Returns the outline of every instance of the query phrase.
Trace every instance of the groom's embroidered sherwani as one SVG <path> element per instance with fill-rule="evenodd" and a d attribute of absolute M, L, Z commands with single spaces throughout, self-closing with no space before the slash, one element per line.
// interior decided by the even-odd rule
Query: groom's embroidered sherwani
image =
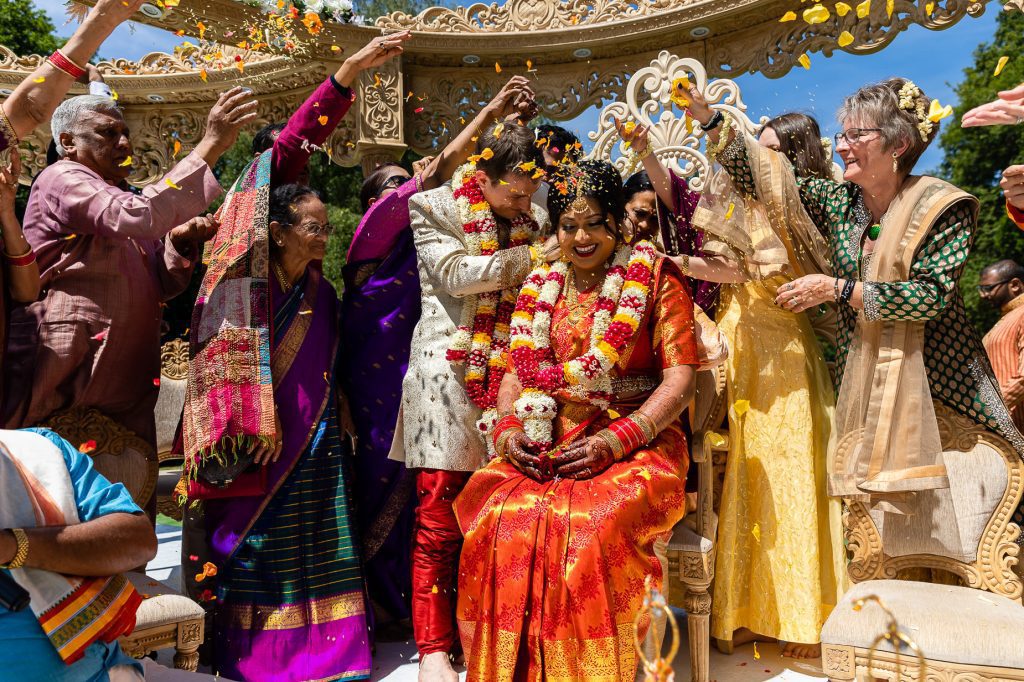
<path fill-rule="evenodd" d="M 410 217 L 416 246 L 421 292 L 421 316 L 413 334 L 409 367 L 403 383 L 402 413 L 393 452 L 396 458 L 403 448 L 406 465 L 411 468 L 429 468 L 456 471 L 474 471 L 485 462 L 487 450 L 476 423 L 482 412 L 470 402 L 464 387 L 465 367 L 453 365 L 445 358 L 461 317 L 464 304 L 471 295 L 520 286 L 532 268 L 529 246 L 502 249 L 490 256 L 469 256 L 461 219 L 449 184 L 417 195 L 410 200 Z M 534 204 L 534 218 L 543 228 L 547 223 L 547 213 Z"/>

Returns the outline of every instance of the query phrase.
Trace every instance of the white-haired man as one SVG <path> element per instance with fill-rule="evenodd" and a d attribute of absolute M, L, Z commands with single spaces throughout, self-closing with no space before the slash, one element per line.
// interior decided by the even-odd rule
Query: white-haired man
<path fill-rule="evenodd" d="M 63 102 L 54 113 L 51 126 L 61 159 L 43 171 L 34 185 L 25 214 L 24 229 L 40 265 L 42 293 L 38 301 L 12 311 L 5 382 L 5 422 L 11 429 L 43 423 L 55 412 L 74 406 L 95 407 L 150 442 L 155 442 L 154 408 L 159 381 L 159 339 L 162 302 L 185 290 L 202 244 L 217 231 L 214 219 L 199 215 L 222 191 L 211 168 L 236 139 L 240 127 L 255 119 L 257 103 L 246 89 L 236 88 L 222 94 L 208 116 L 206 132 L 196 149 L 138 195 L 126 189 L 133 151 L 127 124 L 115 101 L 100 96 L 79 96 Z"/>

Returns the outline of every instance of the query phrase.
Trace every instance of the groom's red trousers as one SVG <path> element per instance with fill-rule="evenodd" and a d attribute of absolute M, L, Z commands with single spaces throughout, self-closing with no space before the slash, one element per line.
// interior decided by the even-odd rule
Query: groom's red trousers
<path fill-rule="evenodd" d="M 471 472 L 422 469 L 417 474 L 416 484 L 419 503 L 416 512 L 416 526 L 412 556 L 412 615 L 415 639 L 421 658 L 430 653 L 451 651 L 456 641 L 457 633 L 454 617 L 458 561 L 462 543 L 462 535 L 457 523 L 452 504 L 470 477 Z"/>

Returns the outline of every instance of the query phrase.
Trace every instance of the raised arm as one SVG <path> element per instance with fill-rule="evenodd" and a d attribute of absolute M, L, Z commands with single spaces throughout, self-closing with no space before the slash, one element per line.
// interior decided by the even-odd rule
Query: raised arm
<path fill-rule="evenodd" d="M 19 154 L 12 154 L 10 165 L 6 168 L 0 167 L 0 231 L 2 235 L 4 267 L 7 275 L 7 284 L 12 300 L 23 303 L 28 303 L 36 300 L 40 291 L 39 269 L 32 248 L 26 238 L 15 213 L 15 203 L 21 167 Z M 0 296 L 5 294 L 0 290 Z"/>
<path fill-rule="evenodd" d="M 421 175 L 421 185 L 424 190 L 436 188 L 451 178 L 458 167 L 465 163 L 475 149 L 475 140 L 486 127 L 509 116 L 533 102 L 534 95 L 526 78 L 521 76 L 516 76 L 509 80 L 496 97 L 489 102 L 477 115 L 427 166 Z"/>
<path fill-rule="evenodd" d="M 356 79 L 363 70 L 377 67 L 402 54 L 404 42 L 412 36 L 408 30 L 399 33 L 376 37 L 356 53 L 346 59 L 333 75 L 321 84 L 292 115 L 274 143 L 272 162 L 272 184 L 281 185 L 294 182 L 306 166 L 315 147 L 322 146 L 346 114 L 355 100 L 353 85 Z"/>
<path fill-rule="evenodd" d="M 676 204 L 673 178 L 671 172 L 657 157 L 650 148 L 649 131 L 648 126 L 638 126 L 630 122 L 615 119 L 615 125 L 620 137 L 640 160 L 654 188 L 658 198 L 674 213 L 679 209 Z"/>
<path fill-rule="evenodd" d="M 491 291 L 497 291 L 522 283 L 531 269 L 532 259 L 530 247 L 525 245 L 501 250 L 489 256 L 470 256 L 463 242 L 454 234 L 438 224 L 437 219 L 432 216 L 429 195 L 421 194 L 410 199 L 410 216 L 418 259 L 429 272 L 433 273 L 440 288 L 450 296 L 463 297 Z"/>
<path fill-rule="evenodd" d="M 14 138 L 6 140 L 8 146 L 15 146 L 18 139 L 27 135 L 38 126 L 48 121 L 56 108 L 77 78 L 69 72 L 76 68 L 84 71 L 86 65 L 103 42 L 117 26 L 132 16 L 142 4 L 143 0 L 99 0 L 83 22 L 60 51 L 73 65 L 69 70 L 62 70 L 49 61 L 42 62 L 14 91 L 0 106 L 0 138 L 5 138 L 13 132 Z M 8 123 L 10 130 L 4 131 L 4 121 Z"/>

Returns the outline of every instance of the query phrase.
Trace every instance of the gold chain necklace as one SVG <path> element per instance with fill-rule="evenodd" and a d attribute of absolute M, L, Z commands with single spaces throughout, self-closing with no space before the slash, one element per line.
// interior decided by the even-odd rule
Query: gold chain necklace
<path fill-rule="evenodd" d="M 594 306 L 597 300 L 597 296 L 592 297 L 587 301 L 583 303 L 579 303 L 579 294 L 576 284 L 575 274 L 571 265 L 566 279 L 567 289 L 565 299 L 569 319 L 575 324 L 579 322 Z M 601 284 L 599 282 L 595 287 Z"/>
<path fill-rule="evenodd" d="M 287 293 L 291 290 L 293 285 L 289 282 L 283 270 L 276 261 L 271 264 L 279 284 L 283 292 Z"/>

